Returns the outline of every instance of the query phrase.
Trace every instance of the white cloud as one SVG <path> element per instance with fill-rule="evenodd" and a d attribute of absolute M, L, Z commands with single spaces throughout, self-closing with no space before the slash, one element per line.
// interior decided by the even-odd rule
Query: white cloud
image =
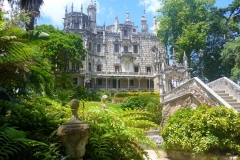
<path fill-rule="evenodd" d="M 161 7 L 160 2 L 157 0 L 140 0 L 140 5 L 144 5 L 145 2 L 146 8 L 146 12 L 151 12 L 149 13 L 155 14 L 157 10 Z"/>
<path fill-rule="evenodd" d="M 5 8 L 2 10 L 6 11 L 10 11 L 10 7 L 7 1 L 5 0 L 3 4 L 3 8 Z"/>

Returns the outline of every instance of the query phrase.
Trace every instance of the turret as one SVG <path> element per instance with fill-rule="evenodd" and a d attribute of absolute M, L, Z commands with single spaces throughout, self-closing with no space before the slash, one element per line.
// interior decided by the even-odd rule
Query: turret
<path fill-rule="evenodd" d="M 91 1 L 91 2 L 87 9 L 89 20 L 90 24 L 90 28 L 94 29 L 95 31 L 96 25 L 96 10 L 97 12 L 96 5 L 96 0 L 94 4 L 93 4 L 92 0 Z"/>
<path fill-rule="evenodd" d="M 130 15 L 128 14 L 130 14 L 128 10 L 126 14 L 127 14 L 127 17 L 125 21 L 125 24 L 132 24 L 130 20 Z"/>
<path fill-rule="evenodd" d="M 147 20 L 145 14 L 145 3 L 144 6 L 144 14 L 141 19 L 142 30 L 140 31 L 144 32 L 147 32 L 148 30 Z"/>
<path fill-rule="evenodd" d="M 73 4 L 73 2 L 71 8 L 72 10 L 71 11 L 73 12 L 73 7 L 74 9 Z"/>
<path fill-rule="evenodd" d="M 65 16 L 67 13 L 67 7 L 66 5 L 65 12 Z"/>
<path fill-rule="evenodd" d="M 185 51 L 184 52 L 183 61 L 183 65 L 186 67 L 188 67 L 187 57 Z"/>
<path fill-rule="evenodd" d="M 159 22 L 157 22 L 156 17 L 157 16 L 154 16 L 153 21 L 153 33 L 156 34 L 157 34 L 157 30 L 159 29 Z"/>
<path fill-rule="evenodd" d="M 116 10 L 116 14 L 114 24 L 114 31 L 117 32 L 118 30 L 119 21 L 118 20 L 118 14 Z"/>

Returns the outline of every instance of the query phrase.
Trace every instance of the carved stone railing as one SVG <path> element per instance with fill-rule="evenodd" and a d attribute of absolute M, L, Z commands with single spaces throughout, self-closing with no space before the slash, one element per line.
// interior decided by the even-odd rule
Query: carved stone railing
<path fill-rule="evenodd" d="M 208 87 L 215 91 L 218 91 L 223 90 L 239 102 L 240 102 L 240 86 L 235 83 L 229 79 L 225 77 L 223 77 L 207 84 Z"/>
<path fill-rule="evenodd" d="M 197 77 L 195 77 L 181 85 L 165 94 L 164 93 L 161 97 L 161 103 L 165 104 L 169 102 L 188 95 L 192 95 L 202 104 L 213 105 L 211 104 L 215 103 L 214 105 L 218 106 L 222 105 L 228 107 L 228 108 L 232 108 L 229 104 L 218 95 Z"/>

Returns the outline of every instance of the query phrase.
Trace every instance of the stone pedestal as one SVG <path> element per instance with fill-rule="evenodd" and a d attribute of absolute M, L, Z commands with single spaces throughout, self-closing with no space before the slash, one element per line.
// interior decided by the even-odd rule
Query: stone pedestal
<path fill-rule="evenodd" d="M 70 106 L 72 111 L 72 115 L 71 120 L 61 125 L 58 129 L 57 134 L 61 139 L 62 142 L 65 147 L 65 151 L 67 155 L 70 155 L 72 159 L 77 160 L 81 160 L 85 153 L 85 146 L 88 142 L 88 139 L 91 133 L 91 126 L 88 124 L 84 122 L 79 120 L 77 112 L 78 112 L 79 104 L 78 100 L 77 99 L 73 99 L 70 103 Z"/>

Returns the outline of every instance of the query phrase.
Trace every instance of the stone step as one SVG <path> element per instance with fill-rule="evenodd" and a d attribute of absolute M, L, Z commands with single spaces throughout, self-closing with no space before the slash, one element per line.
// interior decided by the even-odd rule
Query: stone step
<path fill-rule="evenodd" d="M 229 103 L 233 102 L 237 102 L 237 100 L 235 99 L 226 99 L 222 98 L 227 102 Z"/>
<path fill-rule="evenodd" d="M 238 102 L 230 102 L 229 104 L 233 107 L 235 108 L 236 107 L 240 107 L 240 103 Z"/>
<path fill-rule="evenodd" d="M 218 93 L 216 94 L 221 93 L 225 93 L 225 91 L 223 90 L 219 90 L 221 91 L 215 91 L 215 93 Z"/>
<path fill-rule="evenodd" d="M 227 93 L 218 93 L 218 94 L 220 97 L 225 96 L 229 96 L 229 94 Z"/>
<path fill-rule="evenodd" d="M 231 96 L 220 96 L 221 98 L 225 100 L 229 99 L 233 99 L 233 97 Z"/>

